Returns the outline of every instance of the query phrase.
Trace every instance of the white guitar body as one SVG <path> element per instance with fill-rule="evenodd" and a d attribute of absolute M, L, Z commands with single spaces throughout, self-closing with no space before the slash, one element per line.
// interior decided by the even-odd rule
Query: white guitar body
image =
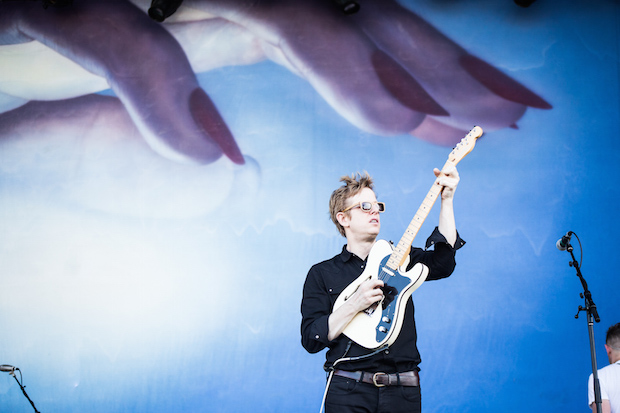
<path fill-rule="evenodd" d="M 409 261 L 408 255 L 404 264 L 394 272 L 385 266 L 393 250 L 392 244 L 384 240 L 379 240 L 373 246 L 368 257 L 364 272 L 353 282 L 346 287 L 337 299 L 334 305 L 334 311 L 347 301 L 355 292 L 362 283 L 370 279 L 381 279 L 391 293 L 387 293 L 384 298 L 374 310 L 370 309 L 358 313 L 345 328 L 344 334 L 359 345 L 369 349 L 373 349 L 392 344 L 397 338 L 403 323 L 404 311 L 407 301 L 411 295 L 427 278 L 429 270 L 426 265 L 418 263 L 411 270 L 405 271 Z"/>

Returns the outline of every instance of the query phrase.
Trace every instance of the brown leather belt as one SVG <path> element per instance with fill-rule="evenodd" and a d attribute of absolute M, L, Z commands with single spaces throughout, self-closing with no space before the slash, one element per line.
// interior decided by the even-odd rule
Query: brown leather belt
<path fill-rule="evenodd" d="M 392 386 L 396 385 L 407 386 L 419 386 L 419 375 L 417 371 L 412 371 L 390 374 L 379 372 L 375 373 L 359 371 L 354 371 L 354 372 L 335 369 L 334 375 L 345 377 L 361 382 L 373 384 L 377 387 Z"/>

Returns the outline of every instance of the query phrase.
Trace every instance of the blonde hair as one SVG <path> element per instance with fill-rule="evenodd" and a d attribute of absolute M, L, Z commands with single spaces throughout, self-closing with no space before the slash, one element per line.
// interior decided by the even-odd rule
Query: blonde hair
<path fill-rule="evenodd" d="M 332 192 L 329 202 L 329 210 L 331 219 L 337 227 L 339 232 L 342 236 L 346 237 L 344 227 L 337 221 L 337 214 L 346 208 L 346 201 L 347 199 L 356 195 L 365 188 L 373 189 L 373 180 L 365 170 L 363 174 L 357 172 L 349 176 L 342 176 L 339 181 L 345 184 Z"/>

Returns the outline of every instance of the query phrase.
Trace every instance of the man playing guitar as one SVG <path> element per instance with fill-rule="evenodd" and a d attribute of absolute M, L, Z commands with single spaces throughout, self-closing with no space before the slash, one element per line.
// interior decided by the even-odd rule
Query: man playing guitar
<path fill-rule="evenodd" d="M 340 179 L 345 184 L 332 193 L 329 206 L 332 220 L 347 241 L 341 253 L 330 259 L 314 265 L 309 271 L 304 286 L 301 306 L 302 318 L 301 328 L 302 344 L 309 353 L 316 353 L 328 347 L 324 369 L 330 373 L 326 390 L 325 409 L 326 413 L 371 412 L 421 412 L 418 366 L 421 360 L 416 344 L 417 337 L 415 326 L 413 300 L 407 297 L 400 331 L 393 342 L 374 350 L 360 345 L 346 335 L 346 329 L 353 318 L 361 312 L 369 313 L 381 308 L 387 294 L 382 280 L 373 278 L 362 282 L 341 306 L 334 309 L 334 305 L 341 292 L 362 274 L 380 229 L 380 213 L 385 211 L 385 204 L 377 201 L 371 176 L 358 174 Z M 428 269 L 427 280 L 436 280 L 450 276 L 455 266 L 455 252 L 464 244 L 456 230 L 453 208 L 453 196 L 460 178 L 455 166 L 449 165 L 441 171 L 435 168 L 436 184 L 441 186 L 441 206 L 438 226 L 427 241 L 426 249 L 410 248 L 407 271 L 417 263 L 423 263 Z"/>

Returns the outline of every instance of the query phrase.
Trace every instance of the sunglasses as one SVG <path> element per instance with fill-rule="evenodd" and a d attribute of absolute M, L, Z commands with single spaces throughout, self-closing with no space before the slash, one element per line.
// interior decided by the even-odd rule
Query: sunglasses
<path fill-rule="evenodd" d="M 374 205 L 377 205 L 379 213 L 380 212 L 381 213 L 385 211 L 385 203 L 381 202 L 374 202 L 376 203 L 368 202 L 361 202 L 348 207 L 342 211 L 340 212 L 345 212 L 355 208 L 359 208 L 363 211 L 367 212 L 371 211 Z"/>

